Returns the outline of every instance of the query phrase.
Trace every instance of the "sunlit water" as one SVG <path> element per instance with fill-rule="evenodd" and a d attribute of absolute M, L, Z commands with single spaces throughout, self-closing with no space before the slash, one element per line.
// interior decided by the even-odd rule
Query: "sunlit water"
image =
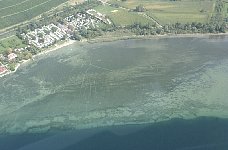
<path fill-rule="evenodd" d="M 64 129 L 87 128 L 102 126 L 122 124 L 138 124 L 152 122 L 157 122 L 174 118 L 183 118 L 187 119 L 202 116 L 214 116 L 228 118 L 228 46 L 228 38 L 214 37 L 210 38 L 175 38 L 144 40 L 129 40 L 98 44 L 81 44 L 77 43 L 48 54 L 41 56 L 28 64 L 22 66 L 16 73 L 0 79 L 0 133 L 44 132 L 58 128 Z"/>

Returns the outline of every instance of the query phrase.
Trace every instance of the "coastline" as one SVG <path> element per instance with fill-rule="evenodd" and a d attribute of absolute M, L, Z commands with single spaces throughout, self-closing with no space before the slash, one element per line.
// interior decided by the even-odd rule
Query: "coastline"
<path fill-rule="evenodd" d="M 56 44 L 45 50 L 44 50 L 41 52 L 33 56 L 32 55 L 32 59 L 24 60 L 20 63 L 17 63 L 17 64 L 14 71 L 8 71 L 5 73 L 1 75 L 0 76 L 1 79 L 3 77 L 9 75 L 16 72 L 20 66 L 25 64 L 29 62 L 39 56 L 46 54 L 50 52 L 52 52 L 61 48 L 72 44 L 78 41 L 70 40 L 68 40 L 63 43 L 61 44 Z"/>
<path fill-rule="evenodd" d="M 218 103 L 214 108 L 217 112 L 216 113 L 203 105 L 200 100 L 204 101 L 203 91 L 199 93 L 199 97 L 193 95 L 200 89 L 207 91 L 217 91 L 222 84 L 214 85 L 217 89 L 207 90 L 213 81 L 224 81 L 226 75 L 217 72 L 222 68 L 222 72 L 227 70 L 226 63 L 217 62 L 217 60 L 223 58 L 226 59 L 228 55 L 225 55 L 226 44 L 228 40 L 226 36 L 225 40 L 217 39 L 223 42 L 214 47 L 212 42 L 207 42 L 211 39 L 203 38 L 170 38 L 158 40 L 130 40 L 105 43 L 90 44 L 77 42 L 74 44 L 39 57 L 18 69 L 18 72 L 5 78 L 2 81 L 6 80 L 2 87 L 3 91 L 7 91 L 3 98 L 4 101 L 10 100 L 11 95 L 16 95 L 20 89 L 24 89 L 17 98 L 19 103 L 15 103 L 16 109 L 14 112 L 20 116 L 18 119 L 18 131 L 45 132 L 44 130 L 56 127 L 67 129 L 68 128 L 85 127 L 90 128 L 96 125 L 102 126 L 132 123 L 148 123 L 148 121 L 162 121 L 159 119 L 167 119 L 170 117 L 181 117 L 190 118 L 196 116 L 195 106 L 199 104 L 204 108 L 196 111 L 202 116 L 223 115 L 227 115 L 226 111 L 216 106 L 224 107 Z M 172 72 L 167 72 L 168 77 L 173 72 L 177 72 L 169 79 L 165 75 L 157 81 L 161 90 L 161 83 L 165 87 L 171 87 L 169 91 L 165 89 L 163 94 L 150 85 L 155 81 L 147 82 L 161 73 L 152 74 L 157 71 L 145 66 L 150 66 L 161 60 L 166 65 L 167 59 L 160 60 L 159 56 L 165 53 L 171 57 L 169 62 L 174 64 L 175 68 L 180 69 L 184 64 L 176 65 L 180 62 L 187 60 L 186 64 L 190 64 L 189 68 L 180 71 L 172 69 Z M 122 61 L 118 59 L 120 52 L 125 52 L 124 45 L 128 51 L 125 56 L 134 53 L 137 58 L 136 63 L 128 63 L 133 69 L 124 65 L 124 69 L 119 72 L 119 68 L 114 68 L 117 66 L 104 66 L 109 62 L 114 62 L 113 64 L 126 61 L 126 58 L 122 57 Z M 114 71 L 107 71 L 96 67 L 88 78 L 84 78 L 87 69 L 93 64 L 98 66 L 107 67 Z M 107 96 L 113 95 L 115 96 L 109 99 L 115 103 L 106 106 L 106 98 L 101 100 L 99 95 L 107 91 Z M 29 110 L 41 110 L 44 109 L 40 115 L 30 119 L 26 117 Z M 138 93 L 139 99 L 135 99 L 136 104 L 132 103 L 131 92 L 135 90 L 142 89 L 142 94 Z M 92 99 L 90 105 L 86 103 L 75 102 L 83 98 L 80 94 L 81 88 L 83 88 L 83 95 L 87 94 L 84 99 Z M 124 89 L 127 97 L 123 104 L 130 104 L 122 106 L 122 101 L 113 101 L 117 98 L 126 96 L 121 94 Z M 156 107 L 171 108 L 169 112 L 165 110 L 157 113 Z M 192 98 L 195 103 L 187 103 L 183 106 L 181 102 L 185 102 L 185 96 L 187 96 L 186 101 Z M 3 114 L 8 111 L 7 104 L 1 106 Z M 158 105 L 153 105 L 153 97 L 158 97 Z M 114 94 L 109 93 L 106 87 L 110 85 L 114 90 L 110 88 Z M 62 67 L 55 68 L 56 64 L 62 64 L 66 69 L 62 70 Z M 158 48 L 158 54 L 150 47 Z M 221 52 L 220 55 L 214 56 L 214 49 L 217 53 Z M 215 92 L 220 96 L 214 99 L 218 99 L 224 94 Z M 47 106 L 54 106 L 53 109 L 45 109 Z M 143 104 L 137 102 L 143 97 Z M 80 85 L 87 83 L 86 89 Z M 141 47 L 145 47 L 148 50 L 142 51 Z M 120 48 L 120 51 L 116 53 L 116 47 Z M 101 89 L 98 93 L 94 93 L 96 89 Z M 16 94 L 9 89 L 13 87 Z M 218 75 L 219 80 L 212 78 Z M 205 52 L 212 56 L 204 56 Z M 183 93 L 182 91 L 191 91 L 193 92 Z M 6 114 L 6 119 L 10 118 L 14 113 L 8 117 Z M 6 131 L 16 131 L 12 128 Z M 173 47 L 166 46 L 174 44 L 176 45 Z M 92 111 L 97 107 L 99 111 Z M 149 118 L 143 120 L 144 115 Z M 34 96 L 29 94 L 34 91 Z M 80 60 L 85 59 L 80 62 L 73 60 Z M 147 75 L 151 75 L 147 81 Z M 145 90 L 144 87 L 152 87 Z M 64 99 L 64 105 L 62 105 L 62 99 Z M 20 104 L 26 104 L 22 108 Z M 174 108 L 178 111 L 173 113 Z M 134 80 L 139 77 L 141 80 Z M 188 107 L 191 111 L 188 114 Z M 136 48 L 136 52 L 131 50 Z M 175 57 L 170 56 L 175 53 Z M 203 78 L 198 77 L 203 74 Z M 128 86 L 133 88 L 128 90 Z M 72 99 L 76 100 L 72 104 Z M 163 103 L 163 99 L 168 104 Z M 189 108 L 189 104 L 194 107 Z M 189 44 L 190 39 L 193 43 Z M 194 58 L 198 59 L 189 59 L 189 57 Z M 142 55 L 141 59 L 137 57 Z M 72 105 L 77 103 L 81 105 Z M 98 55 L 90 55 L 93 53 Z M 195 64 L 199 59 L 199 63 Z M 63 95 L 59 97 L 59 93 Z M 84 110 L 88 108 L 88 112 Z M 204 50 L 199 50 L 204 47 Z M 167 69 L 172 68 L 167 66 Z M 91 89 L 91 84 L 94 85 Z M 91 96 L 96 96 L 96 99 Z M 150 51 L 150 53 L 143 53 Z M 93 90 L 91 95 L 89 93 Z M 69 96 L 72 94 L 76 96 Z M 176 101 L 177 96 L 179 100 Z M 184 111 L 182 112 L 182 105 Z M 51 122 L 45 121 L 47 119 Z M 168 79 L 164 82 L 164 79 Z M 109 114 L 104 116 L 103 114 Z M 202 44 L 203 46 L 199 49 Z"/>
<path fill-rule="evenodd" d="M 198 34 L 172 34 L 156 35 L 150 35 L 146 36 L 142 35 L 128 35 L 108 37 L 109 36 L 103 36 L 97 37 L 93 39 L 88 40 L 88 44 L 89 43 L 93 44 L 91 43 L 106 42 L 110 42 L 119 40 L 123 40 L 138 39 L 154 39 L 171 38 L 183 38 L 190 37 L 201 38 L 213 36 L 228 36 L 228 32 L 224 33 L 219 33 L 215 34 L 217 33 L 210 34 L 212 33 Z"/>
<path fill-rule="evenodd" d="M 68 41 L 63 42 L 65 43 L 59 44 L 58 43 L 43 51 L 33 56 L 32 59 L 34 59 L 39 56 L 42 55 L 46 54 L 50 52 L 52 52 L 59 49 L 72 44 L 78 41 L 72 40 L 66 40 Z"/>
<path fill-rule="evenodd" d="M 14 71 L 7 71 L 7 72 L 2 74 L 1 76 L 0 74 L 0 78 L 1 78 L 8 75 L 13 73 L 16 72 L 19 67 L 22 63 L 20 65 L 19 62 L 16 66 Z"/>
<path fill-rule="evenodd" d="M 30 61 L 34 59 L 39 56 L 52 52 L 59 49 L 75 43 L 78 42 L 82 43 L 86 42 L 90 44 L 102 42 L 109 42 L 121 40 L 139 39 L 143 39 L 147 40 L 152 39 L 173 38 L 182 38 L 191 37 L 200 38 L 214 36 L 228 36 L 228 35 L 227 31 L 226 33 L 216 33 L 210 34 L 212 33 L 198 34 L 173 34 L 155 35 L 150 35 L 146 36 L 142 35 L 131 35 L 115 36 L 111 36 L 105 35 L 101 36 L 91 39 L 84 39 L 80 41 L 72 40 L 67 40 L 60 44 L 61 43 L 58 43 L 48 48 L 37 54 L 32 56 L 32 59 L 24 60 L 20 63 L 17 63 L 17 64 L 14 71 L 8 71 L 0 76 L 0 78 L 16 72 L 21 65 L 25 64 Z"/>

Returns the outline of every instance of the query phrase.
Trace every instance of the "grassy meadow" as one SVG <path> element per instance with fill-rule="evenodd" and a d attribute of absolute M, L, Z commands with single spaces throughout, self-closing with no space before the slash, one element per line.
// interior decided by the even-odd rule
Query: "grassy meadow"
<path fill-rule="evenodd" d="M 102 5 L 99 6 L 94 9 L 102 13 L 107 15 L 114 23 L 114 24 L 122 26 L 130 25 L 136 22 L 140 22 L 144 24 L 153 23 L 154 23 L 154 21 L 147 18 L 143 16 L 143 15 L 136 12 L 129 12 L 129 11 L 125 9 L 112 7 L 107 5 L 104 6 Z"/>
<path fill-rule="evenodd" d="M 13 36 L 2 40 L 0 40 L 0 54 L 9 49 L 9 48 L 13 49 L 18 48 L 22 48 L 26 46 L 26 44 L 25 46 L 22 42 L 22 40 L 20 40 L 17 36 Z"/>
<path fill-rule="evenodd" d="M 228 0 L 227 0 L 225 4 L 224 15 L 227 19 L 228 16 Z"/>
<path fill-rule="evenodd" d="M 128 0 L 124 2 L 123 2 L 119 0 L 110 0 L 110 3 L 117 4 L 128 9 L 135 9 L 135 7 L 141 4 L 148 10 L 145 13 L 149 16 L 153 18 L 161 24 L 166 24 L 179 22 L 182 23 L 201 22 L 203 23 L 208 22 L 212 15 L 215 2 L 215 0 L 183 0 L 179 1 L 161 0 Z"/>
<path fill-rule="evenodd" d="M 55 7 L 67 1 L 68 0 L 3 0 L 1 1 L 0 2 L 0 30 L 16 24 L 18 24 L 31 19 L 45 12 L 50 10 Z"/>

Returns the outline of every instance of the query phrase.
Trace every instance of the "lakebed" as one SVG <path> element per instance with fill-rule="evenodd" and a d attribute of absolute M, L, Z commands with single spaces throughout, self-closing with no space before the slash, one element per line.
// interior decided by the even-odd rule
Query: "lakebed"
<path fill-rule="evenodd" d="M 18 69 L 16 73 L 0 78 L 0 133 L 45 132 L 56 128 L 63 129 L 76 129 L 125 124 L 139 124 L 157 122 L 174 118 L 181 118 L 188 119 L 203 116 L 212 116 L 224 118 L 228 118 L 228 103 L 227 99 L 228 79 L 228 37 L 213 36 L 212 38 L 204 37 L 192 37 L 170 38 L 139 40 L 128 40 L 94 44 L 76 43 L 59 49 L 54 52 L 38 56 L 35 60 L 24 65 Z"/>

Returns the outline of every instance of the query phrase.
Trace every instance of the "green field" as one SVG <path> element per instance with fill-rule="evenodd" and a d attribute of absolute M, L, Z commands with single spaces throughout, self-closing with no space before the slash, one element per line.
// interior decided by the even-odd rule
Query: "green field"
<path fill-rule="evenodd" d="M 13 49 L 18 48 L 22 48 L 26 46 L 26 44 L 25 46 L 22 42 L 22 40 L 21 40 L 17 37 L 16 36 L 12 36 L 12 37 L 7 38 L 3 40 L 0 40 L 0 54 L 9 49 L 9 48 Z"/>
<path fill-rule="evenodd" d="M 144 24 L 153 23 L 154 23 L 154 21 L 149 19 L 145 17 L 141 14 L 134 12 L 129 12 L 129 11 L 125 9 L 112 7 L 107 5 L 104 6 L 102 5 L 99 6 L 94 9 L 102 13 L 107 15 L 116 25 L 124 26 L 134 24 L 132 23 L 139 22 Z"/>
<path fill-rule="evenodd" d="M 225 4 L 224 14 L 224 18 L 225 16 L 227 19 L 228 15 L 228 0 L 227 0 Z"/>
<path fill-rule="evenodd" d="M 166 24 L 179 22 L 182 23 L 201 22 L 203 23 L 208 22 L 212 15 L 214 6 L 215 0 L 183 0 L 179 1 L 161 0 L 128 0 L 124 2 L 117 0 L 110 0 L 110 3 L 118 3 L 119 5 L 129 9 L 135 9 L 135 7 L 141 4 L 148 10 L 145 13 L 149 16 L 153 18 L 161 24 Z"/>
<path fill-rule="evenodd" d="M 69 0 L 1 0 L 0 3 L 0 29 L 3 29 L 16 24 L 21 23 L 25 21 L 29 20 L 45 12 L 50 10 L 55 7 Z"/>

